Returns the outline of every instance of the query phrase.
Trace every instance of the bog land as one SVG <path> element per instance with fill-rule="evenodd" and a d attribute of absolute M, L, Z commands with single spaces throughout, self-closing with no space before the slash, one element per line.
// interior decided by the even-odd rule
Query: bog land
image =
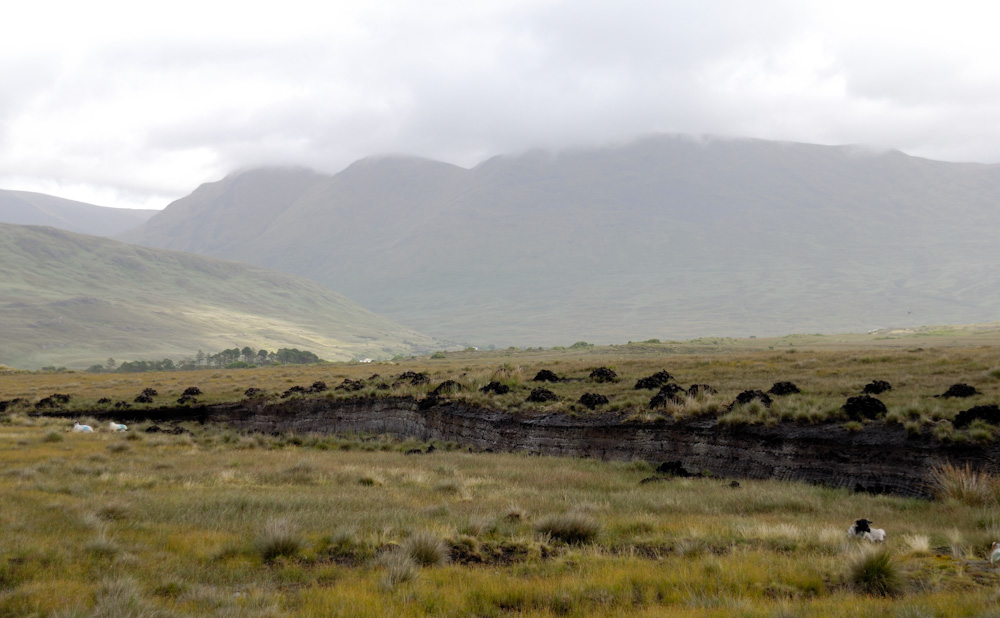
<path fill-rule="evenodd" d="M 685 464 L 663 467 L 660 460 L 554 457 L 525 450 L 490 452 L 483 445 L 392 434 L 281 430 L 251 431 L 254 409 L 273 418 L 323 403 L 334 408 L 358 402 L 408 402 L 416 414 L 455 407 L 521 420 L 601 418 L 652 431 L 694 421 L 725 430 L 798 427 L 854 438 L 892 432 L 924 449 L 992 455 L 998 431 L 987 415 L 964 424 L 960 413 L 1000 402 L 1000 336 L 993 326 L 845 336 L 800 335 L 774 339 L 714 339 L 558 349 L 448 352 L 396 362 L 137 374 L 6 372 L 0 375 L 0 400 L 6 402 L 0 426 L 0 518 L 5 528 L 0 558 L 0 616 L 778 616 L 922 616 L 987 615 L 996 608 L 1000 571 L 987 560 L 991 542 L 1000 539 L 1000 485 L 988 466 L 938 461 L 928 477 L 929 498 L 881 495 L 839 487 L 754 478 L 725 478 Z M 862 516 L 888 531 L 888 541 L 879 547 L 845 537 L 846 527 Z M 855 416 L 843 406 L 876 380 L 892 386 L 874 395 L 885 411 Z M 744 391 L 774 392 L 777 383 L 791 383 L 799 391 L 737 401 Z M 73 420 L 93 424 L 94 434 L 72 433 Z M 885 464 L 875 439 L 867 464 Z M 959 384 L 974 389 L 968 396 L 943 396 Z M 124 434 L 109 431 L 110 418 L 130 424 Z M 203 422 L 229 409 L 229 422 Z M 541 388 L 555 397 L 527 402 Z M 544 370 L 559 381 L 535 381 Z M 146 389 L 151 403 L 135 402 Z"/>

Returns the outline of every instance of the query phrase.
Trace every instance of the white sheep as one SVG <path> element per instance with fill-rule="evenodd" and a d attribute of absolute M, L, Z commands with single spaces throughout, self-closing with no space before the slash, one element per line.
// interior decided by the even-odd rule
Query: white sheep
<path fill-rule="evenodd" d="M 93 433 L 93 428 L 88 425 L 84 425 L 74 421 L 73 431 L 83 433 Z"/>
<path fill-rule="evenodd" d="M 121 424 L 111 421 L 109 425 L 110 430 L 116 432 L 123 432 L 127 431 L 127 425 Z"/>
<path fill-rule="evenodd" d="M 885 542 L 886 538 L 886 534 L 884 529 L 873 528 L 864 534 L 864 538 L 872 543 L 880 543 Z"/>
<path fill-rule="evenodd" d="M 991 547 L 990 554 L 990 563 L 994 564 L 998 561 L 1000 561 L 1000 542 L 993 542 Z"/>

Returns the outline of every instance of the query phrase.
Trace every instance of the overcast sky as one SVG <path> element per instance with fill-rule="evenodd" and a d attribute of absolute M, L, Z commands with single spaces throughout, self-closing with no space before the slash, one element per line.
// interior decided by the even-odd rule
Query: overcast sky
<path fill-rule="evenodd" d="M 616 142 L 652 132 L 740 136 L 831 144 L 863 144 L 938 159 L 1000 163 L 1000 10 L 987 2 L 740 0 L 724 1 L 574 0 L 318 1 L 66 1 L 33 0 L 6 5 L 0 27 L 0 188 L 38 191 L 103 205 L 158 208 L 238 168 L 268 164 L 298 164 L 333 173 L 362 157 L 380 154 L 414 154 L 470 167 L 495 154 Z"/>

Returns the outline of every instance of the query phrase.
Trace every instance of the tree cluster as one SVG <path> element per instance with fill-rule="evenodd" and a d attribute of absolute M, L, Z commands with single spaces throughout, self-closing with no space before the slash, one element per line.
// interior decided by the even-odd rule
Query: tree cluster
<path fill-rule="evenodd" d="M 103 365 L 99 364 L 92 365 L 86 371 L 94 373 L 132 373 L 161 371 L 192 370 L 206 367 L 229 368 L 242 368 L 271 365 L 306 364 L 321 362 L 320 358 L 314 353 L 293 348 L 281 348 L 276 351 L 261 350 L 255 351 L 248 346 L 241 348 L 228 349 L 209 356 L 199 349 L 194 358 L 187 358 L 176 362 L 170 359 L 164 359 L 159 361 L 141 360 L 118 363 L 111 357 Z"/>

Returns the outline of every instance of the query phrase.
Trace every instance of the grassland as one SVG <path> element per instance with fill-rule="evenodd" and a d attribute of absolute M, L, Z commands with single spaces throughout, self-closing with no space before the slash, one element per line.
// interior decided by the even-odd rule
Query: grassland
<path fill-rule="evenodd" d="M 0 348 L 0 363 L 32 369 L 49 365 L 82 369 L 112 357 L 119 361 L 193 358 L 199 349 L 211 354 L 234 346 L 273 350 L 284 347 L 309 350 L 325 359 L 385 358 L 427 349 L 432 340 L 367 310 L 315 282 L 256 267 L 183 253 L 138 247 L 105 239 L 46 228 L 0 224 L 0 320 L 3 326 L 3 344 Z"/>
<path fill-rule="evenodd" d="M 247 388 L 258 388 L 274 400 L 291 387 L 324 381 L 330 390 L 313 396 L 336 398 L 396 396 L 423 397 L 447 379 L 459 383 L 461 390 L 446 395 L 449 399 L 526 414 L 544 412 L 587 414 L 593 412 L 578 402 L 584 392 L 605 395 L 610 403 L 596 409 L 640 421 L 711 414 L 728 423 L 848 421 L 841 409 L 848 397 L 858 395 L 872 379 L 889 381 L 893 389 L 877 396 L 888 407 L 887 422 L 904 424 L 911 431 L 932 431 L 947 440 L 993 440 L 995 429 L 980 424 L 956 433 L 949 423 L 958 412 L 976 405 L 1000 403 L 1000 327 L 990 325 L 838 336 L 798 335 L 769 339 L 706 339 L 684 342 L 642 343 L 603 347 L 451 352 L 373 364 L 341 363 L 234 370 L 221 369 L 145 374 L 35 373 L 0 372 L 0 399 L 24 398 L 29 405 L 56 392 L 72 395 L 66 410 L 87 414 L 101 398 L 130 402 L 145 388 L 154 388 L 160 395 L 152 405 L 171 405 L 188 386 L 202 389 L 201 403 L 241 400 Z M 679 385 L 708 384 L 718 391 L 655 409 L 648 407 L 654 391 L 633 388 L 638 380 L 661 370 L 668 371 Z M 727 409 L 738 394 L 747 389 L 767 390 L 777 381 L 792 381 L 802 393 L 776 398 L 770 408 L 753 405 Z M 967 398 L 938 398 L 957 382 L 972 385 L 981 394 Z M 617 382 L 597 383 L 587 377 L 597 367 L 608 367 L 617 373 Z M 527 403 L 529 393 L 542 386 L 558 396 L 556 402 Z M 424 373 L 429 382 L 418 386 L 396 379 L 404 372 Z M 505 395 L 481 393 L 480 388 L 495 380 L 512 389 Z M 541 369 L 553 372 L 565 380 L 551 384 L 532 381 Z M 361 391 L 336 389 L 345 379 L 363 383 Z"/>
<path fill-rule="evenodd" d="M 376 436 L 245 435 L 220 426 L 188 424 L 180 435 L 146 433 L 147 423 L 134 424 L 126 434 L 73 434 L 67 419 L 36 417 L 31 403 L 56 392 L 72 395 L 67 408 L 84 419 L 100 397 L 126 400 L 151 387 L 164 404 L 197 385 L 205 402 L 240 399 L 247 387 L 263 388 L 272 398 L 292 386 L 325 380 L 332 389 L 309 397 L 404 395 L 422 396 L 445 379 L 455 379 L 466 389 L 449 396 L 523 412 L 591 413 L 574 401 L 585 390 L 606 394 L 623 419 L 636 414 L 688 414 L 716 404 L 721 409 L 744 388 L 766 389 L 777 380 L 794 381 L 804 392 L 779 399 L 764 415 L 739 422 L 778 422 L 798 409 L 830 414 L 871 379 L 890 380 L 894 389 L 880 396 L 889 407 L 889 422 L 920 422 L 933 432 L 961 408 L 1000 400 L 1000 370 L 995 329 L 944 332 L 875 334 L 866 338 L 794 337 L 771 340 L 712 340 L 559 350 L 467 351 L 386 363 L 118 375 L 7 372 L 0 374 L 0 399 L 28 398 L 0 418 L 0 524 L 0 617 L 223 616 L 996 616 L 1000 571 L 984 559 L 991 542 L 1000 538 L 1000 482 L 986 474 L 972 479 L 958 470 L 945 472 L 938 500 L 885 497 L 791 483 L 697 478 L 641 483 L 654 473 L 648 461 L 606 462 L 465 451 L 460 445 L 437 443 L 435 453 L 405 454 L 428 445 Z M 665 368 L 682 384 L 709 383 L 720 391 L 712 399 L 654 411 L 648 409 L 649 391 L 634 391 L 635 379 Z M 867 517 L 890 533 L 884 554 L 844 537 L 845 529 L 857 517 Z M 525 404 L 534 374 L 544 368 L 576 381 L 545 384 L 561 397 L 555 404 Z M 967 400 L 934 398 L 957 381 L 974 385 L 982 394 Z M 600 365 L 617 371 L 619 382 L 594 384 L 585 377 Z M 392 384 L 404 370 L 427 373 L 429 385 Z M 491 396 L 476 389 L 494 379 L 513 387 L 512 394 Z M 361 392 L 332 390 L 343 379 L 366 381 Z"/>
<path fill-rule="evenodd" d="M 996 506 L 871 496 L 778 482 L 744 482 L 737 489 L 718 479 L 684 479 L 642 484 L 652 469 L 644 462 L 615 463 L 502 454 L 472 454 L 440 444 L 433 454 L 405 455 L 404 451 L 421 445 L 370 437 L 240 435 L 221 428 L 190 426 L 191 435 L 146 434 L 136 425 L 126 434 L 71 434 L 64 422 L 13 415 L 0 428 L 0 519 L 5 529 L 0 550 L 0 616 L 263 616 L 927 616 L 984 615 L 996 605 L 1000 573 L 986 564 L 983 553 L 1000 532 Z M 888 559 L 894 582 L 886 596 L 864 591 L 851 569 L 868 548 L 843 536 L 848 523 L 865 515 L 889 530 Z"/>

